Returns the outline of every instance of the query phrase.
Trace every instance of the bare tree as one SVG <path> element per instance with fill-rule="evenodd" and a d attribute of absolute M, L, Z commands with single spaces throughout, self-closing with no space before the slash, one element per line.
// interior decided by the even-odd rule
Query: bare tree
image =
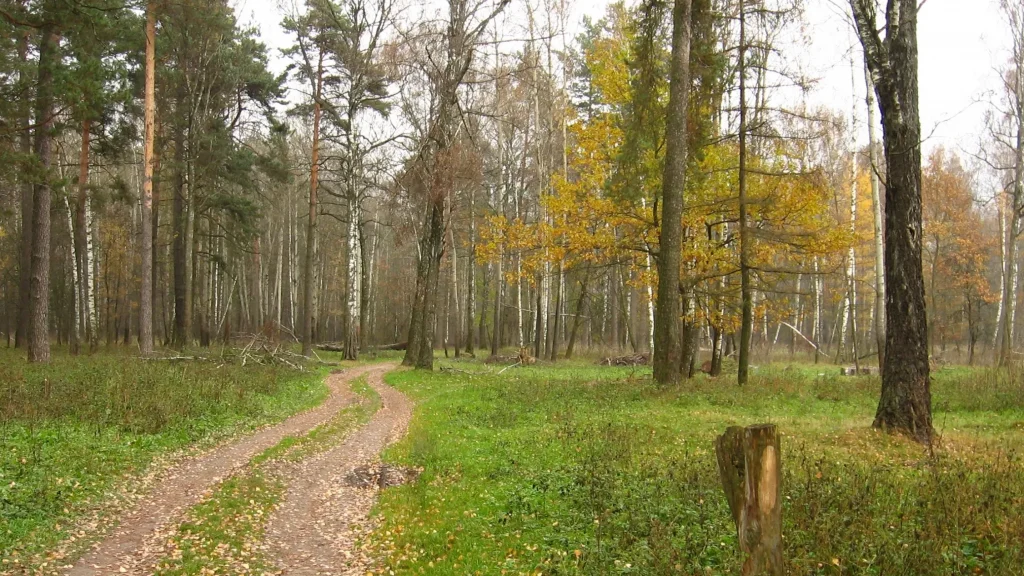
<path fill-rule="evenodd" d="M 426 208 L 419 243 L 419 256 L 416 273 L 416 287 L 411 316 L 407 350 L 402 364 L 427 369 L 433 368 L 433 335 L 440 263 L 444 250 L 444 236 L 450 203 L 449 197 L 453 190 L 452 173 L 458 158 L 453 149 L 459 124 L 462 120 L 459 102 L 459 90 L 473 61 L 482 34 L 492 19 L 509 4 L 510 0 L 499 0 L 491 11 L 473 23 L 484 3 L 465 0 L 448 0 L 448 21 L 443 39 L 443 60 L 437 61 L 429 54 L 432 83 L 432 103 L 427 134 L 413 159 L 410 174 L 410 187 L 426 199 Z"/>
<path fill-rule="evenodd" d="M 1013 310 L 1016 299 L 1016 273 L 1015 269 L 1017 241 L 1021 233 L 1021 214 L 1024 209 L 1024 8 L 1017 2 L 1002 0 L 1001 7 L 1011 33 L 1012 42 L 1011 53 L 1011 69 L 1004 75 L 1004 87 L 1007 107 L 1003 112 L 1008 124 L 1006 134 L 999 130 L 993 130 L 994 137 L 1012 158 L 1009 170 L 1011 176 L 1006 187 L 1009 191 L 1006 224 L 1003 233 L 1004 250 L 1000 310 L 998 329 L 1001 335 L 998 359 L 999 365 L 1004 366 L 1009 362 L 1012 348 L 1013 320 Z"/>

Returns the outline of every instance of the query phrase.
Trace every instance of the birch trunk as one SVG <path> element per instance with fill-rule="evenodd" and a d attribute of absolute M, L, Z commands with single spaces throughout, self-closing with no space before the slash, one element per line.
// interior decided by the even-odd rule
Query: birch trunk
<path fill-rule="evenodd" d="M 885 284 L 884 261 L 884 236 L 877 156 L 876 115 L 876 106 L 873 82 L 867 66 L 865 66 L 866 100 L 869 143 L 868 151 L 873 214 L 875 293 L 873 312 L 873 321 L 880 372 L 884 366 L 885 348 Z"/>
<path fill-rule="evenodd" d="M 465 329 L 465 351 L 469 356 L 474 356 L 474 327 L 475 297 L 475 252 L 476 248 L 475 227 L 475 217 L 474 194 L 475 190 L 471 188 L 469 199 L 469 251 L 467 260 L 466 301 L 465 314 L 466 318 Z"/>
<path fill-rule="evenodd" d="M 72 326 L 69 336 L 69 340 L 71 353 L 77 355 L 79 351 L 82 320 L 81 280 L 82 276 L 80 265 L 81 261 L 76 243 L 72 242 L 73 265 L 71 269 L 72 281 Z M 68 229 L 74 235 L 75 231 L 73 211 L 66 195 L 64 201 L 66 212 Z"/>
<path fill-rule="evenodd" d="M 995 201 L 997 206 L 1000 243 L 1000 293 L 996 317 L 997 321 L 994 328 L 992 346 L 996 353 L 996 361 L 1001 363 L 1001 355 L 1000 350 L 1003 319 L 1004 303 L 1006 298 L 1007 250 L 1006 202 L 1006 195 L 1000 194 Z"/>
<path fill-rule="evenodd" d="M 354 360 L 358 358 L 359 342 L 361 337 L 359 321 L 360 317 L 361 291 L 360 281 L 362 256 L 359 241 L 359 221 L 361 217 L 360 203 L 353 186 L 349 188 L 348 205 L 349 220 L 347 226 L 347 237 L 346 290 L 347 300 L 345 322 L 345 359 Z"/>
<path fill-rule="evenodd" d="M 86 340 L 92 345 L 92 326 L 90 314 L 91 308 L 87 292 L 89 269 L 88 231 L 87 218 L 89 164 L 90 121 L 84 119 L 82 127 L 82 145 L 79 166 L 78 194 L 75 209 L 75 223 L 73 227 L 76 273 L 76 307 L 77 313 L 76 320 L 84 330 Z"/>

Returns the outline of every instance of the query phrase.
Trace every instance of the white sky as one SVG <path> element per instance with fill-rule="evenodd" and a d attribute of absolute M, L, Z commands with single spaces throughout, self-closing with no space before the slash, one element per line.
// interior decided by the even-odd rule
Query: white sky
<path fill-rule="evenodd" d="M 984 117 L 993 93 L 999 90 L 998 70 L 1008 59 L 1010 42 L 1008 34 L 1000 18 L 997 0 L 926 0 L 919 16 L 920 107 L 926 154 L 936 145 L 968 152 L 975 152 L 984 133 Z M 793 50 L 792 57 L 803 61 L 805 70 L 820 80 L 809 97 L 809 103 L 824 105 L 848 115 L 856 97 L 860 129 L 865 135 L 862 72 L 858 69 L 855 96 L 851 85 L 850 50 L 855 41 L 847 20 L 848 0 L 806 0 L 806 34 L 811 40 L 810 49 Z M 258 26 L 263 41 L 269 46 L 274 70 L 281 71 L 285 65 L 278 52 L 291 41 L 280 28 L 282 13 L 278 3 L 303 0 L 236 0 L 240 22 Z M 604 13 L 607 0 L 576 0 L 572 5 L 574 16 L 569 26 L 577 25 L 585 13 L 598 18 Z M 858 44 L 854 56 L 859 67 L 863 61 Z M 513 4 L 521 4 L 524 0 L 513 0 Z"/>

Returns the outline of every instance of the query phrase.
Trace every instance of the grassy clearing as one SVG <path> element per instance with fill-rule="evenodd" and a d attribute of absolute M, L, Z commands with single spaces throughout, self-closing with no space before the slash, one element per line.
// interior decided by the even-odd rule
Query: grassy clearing
<path fill-rule="evenodd" d="M 260 545 L 269 516 L 284 494 L 286 488 L 285 479 L 276 471 L 279 464 L 300 461 L 337 445 L 354 429 L 367 421 L 380 406 L 379 396 L 367 385 L 365 376 L 353 382 L 352 387 L 362 398 L 362 402 L 343 410 L 328 422 L 301 436 L 288 437 L 254 458 L 248 467 L 221 483 L 210 496 L 190 510 L 187 518 L 178 528 L 169 545 L 170 551 L 159 563 L 156 574 L 163 576 L 178 576 L 198 574 L 252 575 L 275 573 Z"/>
<path fill-rule="evenodd" d="M 27 365 L 20 351 L 0 350 L 0 561 L 5 565 L 38 563 L 60 540 L 87 540 L 90 535 L 71 531 L 82 518 L 105 512 L 124 487 L 137 484 L 137 479 L 157 461 L 180 449 L 206 444 L 285 417 L 322 401 L 327 392 L 323 382 L 324 371 L 300 372 L 284 367 L 253 366 L 243 367 L 231 363 L 144 361 L 124 353 L 108 352 L 74 357 L 56 350 L 50 365 Z"/>
<path fill-rule="evenodd" d="M 725 376 L 715 381 L 702 377 L 670 389 L 654 388 L 645 370 L 569 364 L 512 369 L 497 377 L 479 364 L 457 363 L 460 373 L 395 372 L 387 380 L 416 399 L 417 408 L 408 437 L 389 451 L 387 458 L 425 469 L 418 482 L 383 492 L 378 511 L 384 523 L 372 537 L 389 570 L 403 574 L 737 574 L 739 565 L 735 533 L 719 483 L 711 441 L 727 426 L 774 421 L 783 433 L 785 549 L 791 574 L 1019 574 L 1024 561 L 1024 466 L 1016 449 L 1024 438 L 1024 385 L 1015 375 L 983 370 L 948 369 L 934 374 L 935 422 L 945 436 L 934 456 L 908 441 L 870 430 L 880 384 L 876 377 L 839 378 L 837 369 L 802 365 L 761 367 L 743 391 Z"/>

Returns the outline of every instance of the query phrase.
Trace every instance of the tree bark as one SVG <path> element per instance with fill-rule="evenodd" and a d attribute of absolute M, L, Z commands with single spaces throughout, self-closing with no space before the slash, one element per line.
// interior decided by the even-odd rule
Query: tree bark
<path fill-rule="evenodd" d="M 1002 336 L 999 354 L 999 365 L 1004 366 L 1010 362 L 1012 355 L 1018 273 L 1019 267 L 1016 259 L 1017 241 L 1021 231 L 1021 213 L 1024 209 L 1024 20 L 1024 12 L 1013 3 L 1004 1 L 1001 6 L 1004 13 L 1010 23 L 1010 29 L 1013 39 L 1012 60 L 1013 58 L 1012 85 L 1007 87 L 1012 110 L 1012 118 L 1016 125 L 1016 136 L 1012 151 L 1014 159 L 1012 188 L 1007 216 L 1004 265 L 1000 325 Z"/>
<path fill-rule="evenodd" d="M 368 223 L 360 221 L 358 231 L 361 256 L 360 261 L 360 287 L 359 324 L 359 352 L 367 352 L 368 344 L 370 327 L 369 318 L 371 292 L 371 274 L 373 265 L 372 250 L 365 229 Z"/>
<path fill-rule="evenodd" d="M 868 67 L 865 64 L 866 100 L 868 130 L 869 138 L 868 151 L 873 214 L 873 228 L 875 253 L 874 264 L 875 278 L 874 327 L 880 373 L 884 367 L 885 349 L 885 287 L 883 227 L 882 220 L 882 211 L 877 161 L 876 110 L 874 91 L 874 87 Z"/>
<path fill-rule="evenodd" d="M 469 199 L 469 247 L 467 267 L 466 313 L 465 336 L 465 352 L 470 356 L 474 355 L 475 337 L 474 331 L 475 293 L 475 270 L 476 266 L 475 261 L 476 242 L 475 233 L 475 208 L 474 204 L 475 190 L 471 188 Z"/>
<path fill-rule="evenodd" d="M 35 150 L 41 169 L 41 180 L 34 188 L 32 211 L 32 249 L 30 262 L 28 356 L 29 362 L 48 362 L 50 358 L 49 325 L 50 219 L 51 196 L 52 134 L 55 114 L 53 93 L 54 72 L 59 63 L 59 34 L 53 24 L 46 24 L 41 29 L 39 53 L 36 101 L 36 119 Z"/>
<path fill-rule="evenodd" d="M 882 389 L 874 426 L 903 432 L 928 445 L 933 435 L 924 284 L 922 267 L 921 138 L 918 99 L 917 16 L 917 0 L 890 0 L 886 16 L 887 35 L 884 41 L 878 35 L 875 0 L 850 0 L 852 11 L 879 102 L 882 118 L 884 151 L 888 173 L 885 202 L 886 359 L 882 375 Z"/>
<path fill-rule="evenodd" d="M 440 261 L 443 254 L 443 235 L 444 229 L 443 206 L 432 200 L 429 204 L 422 234 L 420 240 L 420 255 L 417 270 L 417 281 L 409 334 L 409 344 L 403 361 L 403 365 L 429 370 L 433 368 L 433 342 Z"/>
<path fill-rule="evenodd" d="M 321 116 L 321 95 L 323 68 L 323 55 L 321 54 L 318 66 L 314 94 L 312 149 L 311 158 L 311 178 L 305 252 L 305 263 L 303 271 L 302 326 L 302 354 L 309 357 L 312 353 L 313 329 L 315 320 L 313 311 L 314 283 L 314 264 L 317 205 L 317 197 L 319 162 L 319 136 Z"/>
<path fill-rule="evenodd" d="M 493 314 L 493 320 L 491 344 L 491 356 L 497 355 L 500 346 L 503 311 L 503 289 L 505 284 L 503 277 L 503 260 L 504 256 L 502 250 L 499 255 L 495 276 L 495 302 Z"/>
<path fill-rule="evenodd" d="M 186 197 L 187 176 L 185 162 L 185 139 L 184 128 L 179 125 L 174 128 L 174 164 L 175 176 L 174 195 L 172 205 L 172 217 L 173 239 L 172 246 L 174 313 L 173 342 L 176 347 L 184 349 L 190 338 L 189 329 L 188 290 L 189 292 L 188 273 L 189 260 L 187 252 L 189 224 Z M 176 104 L 184 106 L 184 95 L 179 91 Z"/>
<path fill-rule="evenodd" d="M 588 295 L 588 287 L 591 271 L 588 265 L 580 287 L 580 293 L 577 301 L 576 310 L 566 349 L 565 359 L 571 359 L 573 354 L 579 328 L 582 323 L 583 314 Z"/>
<path fill-rule="evenodd" d="M 90 304 L 88 296 L 89 254 L 87 249 L 88 239 L 87 219 L 86 215 L 88 199 L 90 136 L 91 121 L 87 119 L 82 121 L 82 143 L 79 161 L 79 170 L 78 191 L 75 207 L 74 227 L 72 228 L 74 248 L 76 261 L 77 279 L 75 288 L 76 294 L 77 313 L 76 320 L 83 329 L 85 341 L 91 344 L 92 340 L 92 327 L 90 323 Z"/>
<path fill-rule="evenodd" d="M 350 185 L 347 201 L 348 205 L 348 218 L 346 239 L 347 247 L 346 276 L 346 290 L 345 327 L 344 331 L 345 345 L 344 359 L 353 360 L 358 359 L 359 343 L 361 336 L 361 327 L 359 323 L 361 298 L 360 274 L 361 270 L 360 262 L 362 256 L 359 244 L 359 221 L 361 214 L 359 199 L 354 186 Z"/>
<path fill-rule="evenodd" d="M 141 247 L 139 339 L 140 352 L 144 355 L 148 355 L 153 353 L 153 323 L 152 319 L 153 303 L 153 242 L 152 219 L 154 163 L 155 111 L 155 7 L 152 1 L 146 6 L 146 58 L 144 108 L 144 127 L 145 131 L 144 152 L 144 175 L 141 204 Z"/>
<path fill-rule="evenodd" d="M 739 156 L 738 179 L 740 276 L 741 282 L 741 324 L 738 360 L 738 384 L 742 385 L 747 383 L 753 318 L 753 301 L 749 257 L 750 244 L 748 222 L 746 153 L 747 155 L 747 127 L 745 66 L 746 49 L 745 2 L 741 0 L 739 10 L 739 22 L 740 32 L 738 52 L 739 100 Z"/>
<path fill-rule="evenodd" d="M 683 192 L 685 187 L 687 160 L 687 117 L 690 80 L 689 71 L 691 0 L 675 0 L 673 11 L 673 24 L 670 87 L 666 133 L 666 152 L 663 182 L 661 228 L 659 233 L 658 290 L 654 330 L 653 377 L 660 384 L 672 384 L 681 380 L 679 371 L 681 348 L 678 326 L 681 313 L 679 291 L 682 233 Z"/>
<path fill-rule="evenodd" d="M 721 480 L 738 534 L 739 545 L 745 559 L 742 569 L 743 576 L 782 576 L 784 572 L 782 552 L 781 488 L 782 474 L 779 436 L 775 425 L 766 424 L 741 428 L 731 427 L 715 441 L 715 445 Z"/>
<path fill-rule="evenodd" d="M 30 284 L 33 229 L 32 229 L 34 185 L 29 176 L 31 171 L 23 168 L 20 177 L 21 237 L 19 271 L 19 302 L 15 335 L 15 347 L 26 346 L 29 330 Z M 25 95 L 20 104 L 20 123 L 19 150 L 23 158 L 28 158 L 32 151 L 31 130 L 31 109 L 29 95 L 28 62 L 28 48 L 29 32 L 25 31 L 19 36 L 17 49 L 21 68 L 19 75 L 19 87 Z"/>

